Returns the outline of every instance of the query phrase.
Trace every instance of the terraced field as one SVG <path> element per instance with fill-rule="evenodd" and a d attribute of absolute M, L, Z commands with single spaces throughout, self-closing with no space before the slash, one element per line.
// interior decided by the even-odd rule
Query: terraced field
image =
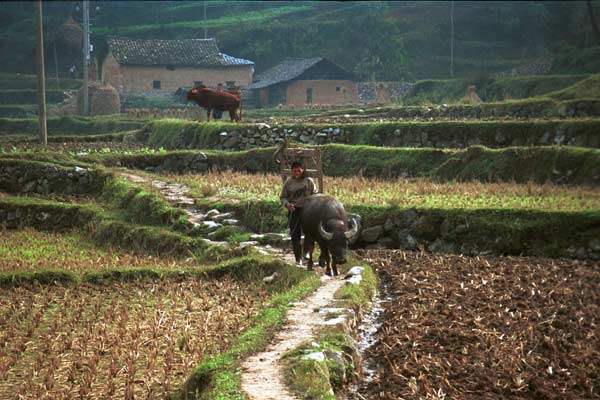
<path fill-rule="evenodd" d="M 594 289 L 600 284 L 600 166 L 595 115 L 548 117 L 536 106 L 515 102 L 485 107 L 510 113 L 487 117 L 472 115 L 467 122 L 441 115 L 450 111 L 395 107 L 332 111 L 315 114 L 315 110 L 258 112 L 250 123 L 239 125 L 174 120 L 146 121 L 119 116 L 51 119 L 49 147 L 36 145 L 34 119 L 0 119 L 0 397 L 32 398 L 247 398 L 240 388 L 240 364 L 248 355 L 263 349 L 284 320 L 286 309 L 320 285 L 316 275 L 286 263 L 286 216 L 277 200 L 281 183 L 273 157 L 275 147 L 256 143 L 282 134 L 299 145 L 313 145 L 323 139 L 324 190 L 342 201 L 349 212 L 362 216 L 362 230 L 355 245 L 353 262 L 377 273 L 381 294 L 394 300 L 385 303 L 376 344 L 365 354 L 375 367 L 373 380 L 357 384 L 356 399 L 365 398 L 596 397 L 598 339 L 594 330 L 600 302 Z M 343 393 L 353 377 L 335 373 L 335 362 L 302 359 L 303 347 L 285 358 L 292 388 L 315 397 Z M 347 307 L 364 311 L 371 289 L 345 286 Z M 334 332 L 314 340 L 328 354 L 351 347 Z M 194 201 L 167 200 L 160 188 L 172 183 Z M 510 114 L 513 106 L 542 113 L 529 119 Z M 245 147 L 224 149 L 223 138 L 234 137 Z M 571 101 L 568 86 L 552 100 Z M 451 112 L 472 112 L 461 105 L 451 105 Z M 469 143 L 486 139 L 495 149 Z M 345 141 L 330 140 L 337 128 Z M 399 120 L 407 113 L 416 113 L 410 121 Z M 139 177 L 133 183 L 122 176 Z"/>

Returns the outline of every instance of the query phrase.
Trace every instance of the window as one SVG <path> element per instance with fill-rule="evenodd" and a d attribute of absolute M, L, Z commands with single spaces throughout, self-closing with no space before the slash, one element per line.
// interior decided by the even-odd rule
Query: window
<path fill-rule="evenodd" d="M 235 86 L 235 81 L 226 81 L 226 87 L 231 87 Z"/>
<path fill-rule="evenodd" d="M 340 92 L 341 87 L 340 89 L 340 87 L 336 87 L 336 92 Z"/>
<path fill-rule="evenodd" d="M 201 81 L 194 81 L 194 87 L 198 87 L 203 86 L 203 81 L 199 80 Z"/>
<path fill-rule="evenodd" d="M 159 80 L 154 80 L 153 83 L 153 89 L 161 89 L 161 81 Z"/>
<path fill-rule="evenodd" d="M 313 100 L 313 89 L 311 88 L 307 88 L 306 91 L 306 103 L 308 104 L 312 104 Z"/>

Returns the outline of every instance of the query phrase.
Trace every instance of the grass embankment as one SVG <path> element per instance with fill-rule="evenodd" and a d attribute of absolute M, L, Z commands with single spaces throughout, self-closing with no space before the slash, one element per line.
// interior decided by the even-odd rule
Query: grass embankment
<path fill-rule="evenodd" d="M 600 98 L 600 75 L 594 75 L 584 80 L 583 80 L 561 90 L 557 90 L 547 93 L 547 97 L 559 100 L 591 99 Z"/>
<path fill-rule="evenodd" d="M 247 12 L 243 14 L 222 16 L 218 18 L 214 18 L 207 22 L 201 20 L 173 22 L 169 23 L 134 25 L 119 28 L 119 31 L 124 34 L 149 35 L 159 32 L 165 35 L 168 31 L 173 33 L 195 29 L 200 29 L 204 27 L 211 28 L 222 28 L 237 25 L 244 23 L 260 24 L 285 15 L 311 10 L 311 7 L 304 5 L 299 6 L 290 6 L 280 7 L 264 10 Z M 112 34 L 114 27 L 96 28 L 96 34 L 103 35 Z"/>
<path fill-rule="evenodd" d="M 127 131 L 142 128 L 146 122 L 137 120 L 129 120 L 120 115 L 116 116 L 112 115 L 111 116 L 93 117 L 52 117 L 47 120 L 48 135 L 91 135 L 104 134 Z M 38 135 L 38 120 L 34 118 L 21 119 L 15 118 L 0 118 L 0 136 L 7 135 Z"/>
<path fill-rule="evenodd" d="M 9 105 L 24 104 L 22 105 L 31 104 L 38 104 L 37 88 L 35 89 L 0 89 L 0 104 Z M 47 103 L 61 103 L 64 99 L 63 90 L 59 89 L 46 89 L 46 99 Z"/>
<path fill-rule="evenodd" d="M 146 268 L 153 269 L 188 268 L 197 263 L 172 257 L 157 257 L 147 254 L 128 252 L 123 249 L 109 246 L 105 247 L 99 246 L 79 230 L 66 231 L 58 235 L 54 232 L 41 231 L 30 228 L 19 230 L 0 230 L 0 271 L 5 272 L 43 270 L 47 269 L 67 271 L 77 273 L 110 269 Z"/>
<path fill-rule="evenodd" d="M 434 80 L 424 80 L 416 82 L 402 98 L 402 102 L 406 105 L 456 103 L 466 102 L 465 99 L 469 86 L 474 85 L 477 93 L 483 101 L 488 102 L 543 97 L 549 93 L 568 88 L 586 80 L 590 75 L 543 75 L 539 76 L 510 77 L 466 79 Z M 597 93 L 592 96 L 586 96 L 584 92 L 578 92 L 577 98 L 598 98 Z"/>
<path fill-rule="evenodd" d="M 596 148 L 600 148 L 600 121 L 593 119 L 575 119 L 563 120 L 520 121 L 405 121 L 381 122 L 280 124 L 275 127 L 280 133 L 286 129 L 291 132 L 325 132 L 333 128 L 341 129 L 336 141 L 355 145 L 366 145 L 392 147 L 447 148 L 457 148 L 468 147 L 474 143 L 494 148 L 512 146 L 541 146 L 554 144 Z M 254 124 L 202 123 L 172 119 L 151 122 L 144 131 L 136 136 L 137 140 L 155 148 L 162 147 L 169 149 L 203 149 L 220 148 L 222 131 L 230 135 L 251 130 L 258 135 L 270 135 L 268 130 L 258 130 Z"/>
<path fill-rule="evenodd" d="M 38 105 L 28 104 L 24 104 L 22 105 L 16 104 L 12 105 L 0 105 L 0 118 L 29 118 L 33 117 L 37 115 L 38 109 Z"/>
<path fill-rule="evenodd" d="M 440 184 L 422 180 L 416 182 L 402 181 L 385 181 L 366 179 L 326 178 L 326 193 L 331 193 L 344 203 L 347 211 L 361 215 L 364 228 L 393 225 L 388 228 L 392 242 L 396 242 L 394 230 L 409 230 L 419 243 L 431 243 L 439 239 L 452 244 L 453 251 L 486 250 L 495 254 L 565 256 L 569 247 L 589 246 L 595 235 L 599 233 L 598 226 L 600 219 L 600 192 L 594 188 L 570 188 L 551 185 L 519 184 L 484 184 L 477 182 Z M 169 177 L 189 186 L 199 198 L 196 203 L 209 207 L 218 204 L 225 209 L 236 212 L 246 227 L 259 232 L 284 231 L 287 220 L 278 200 L 281 182 L 278 176 L 221 173 L 209 175 Z"/>
<path fill-rule="evenodd" d="M 103 181 L 102 186 L 88 193 L 73 193 L 72 188 L 59 185 L 48 185 L 49 192 L 39 193 L 33 192 L 29 194 L 39 196 L 43 195 L 63 200 L 66 195 L 88 196 L 90 204 L 74 204 L 47 200 L 36 197 L 19 197 L 5 196 L 0 199 L 0 220 L 4 226 L 11 228 L 33 227 L 37 229 L 52 231 L 63 231 L 77 228 L 100 244 L 116 246 L 137 252 L 184 258 L 190 257 L 208 262 L 214 262 L 235 255 L 247 254 L 245 250 L 231 250 L 217 246 L 210 246 L 198 237 L 188 237 L 187 218 L 183 210 L 171 207 L 158 194 L 146 191 L 143 187 L 130 184 L 124 180 L 113 177 Z M 36 171 L 43 165 L 50 166 L 54 174 L 70 174 L 70 169 L 56 165 L 21 160 L 16 162 L 29 167 Z M 23 187 L 15 187 L 10 181 L 2 180 L 1 190 L 19 194 Z M 19 280 L 19 271 L 9 280 Z M 9 159 L 8 164 L 15 163 Z M 33 190 L 38 187 L 33 185 Z"/>
<path fill-rule="evenodd" d="M 575 184 L 597 185 L 600 174 L 600 150 L 558 146 L 546 147 L 491 149 L 479 146 L 459 150 L 420 148 L 385 148 L 370 146 L 356 146 L 332 144 L 322 146 L 323 154 L 323 167 L 326 174 L 333 177 L 350 177 L 354 176 L 375 177 L 382 179 L 395 179 L 399 177 L 424 177 L 442 182 L 449 181 L 513 182 L 520 183 L 534 182 L 542 184 L 548 182 Z M 209 167 L 219 171 L 228 170 L 257 173 L 278 173 L 278 166 L 273 160 L 274 148 L 262 148 L 245 151 L 229 152 L 208 150 L 203 152 L 208 156 Z M 130 168 L 141 169 L 161 167 L 163 171 L 180 172 L 169 168 L 169 165 L 177 165 L 175 158 L 190 157 L 195 153 L 189 151 L 152 153 L 143 152 L 136 154 L 94 154 L 79 158 L 87 162 L 98 162 L 110 166 L 121 165 Z"/>
<path fill-rule="evenodd" d="M 37 75 L 32 75 L 17 73 L 0 73 L 0 88 L 5 90 L 12 89 L 24 89 L 37 90 L 38 80 Z M 82 86 L 82 81 L 79 79 L 71 79 L 59 78 L 59 86 L 57 87 L 55 79 L 51 79 L 47 76 L 47 89 L 77 89 Z"/>

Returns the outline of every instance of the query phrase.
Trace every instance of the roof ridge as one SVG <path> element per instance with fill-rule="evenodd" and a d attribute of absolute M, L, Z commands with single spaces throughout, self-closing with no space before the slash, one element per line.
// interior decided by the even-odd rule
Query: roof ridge
<path fill-rule="evenodd" d="M 251 61 L 223 55 L 219 49 L 215 38 L 167 39 L 135 39 L 124 37 L 109 36 L 107 39 L 108 47 L 119 64 L 140 65 L 161 65 L 184 66 L 216 66 L 247 65 L 254 64 Z"/>

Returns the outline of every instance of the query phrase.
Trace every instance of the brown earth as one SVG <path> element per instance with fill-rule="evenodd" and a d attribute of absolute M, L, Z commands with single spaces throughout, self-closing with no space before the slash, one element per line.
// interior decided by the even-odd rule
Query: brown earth
<path fill-rule="evenodd" d="M 361 388 L 354 398 L 385 399 L 505 399 L 600 399 L 600 332 L 598 328 L 600 312 L 600 262 L 574 260 L 508 257 L 500 258 L 476 258 L 448 255 L 442 256 L 396 250 L 368 250 L 360 254 L 377 270 L 383 293 L 393 299 L 384 303 L 383 323 L 376 335 L 378 340 L 366 356 L 375 359 L 379 377 Z"/>

